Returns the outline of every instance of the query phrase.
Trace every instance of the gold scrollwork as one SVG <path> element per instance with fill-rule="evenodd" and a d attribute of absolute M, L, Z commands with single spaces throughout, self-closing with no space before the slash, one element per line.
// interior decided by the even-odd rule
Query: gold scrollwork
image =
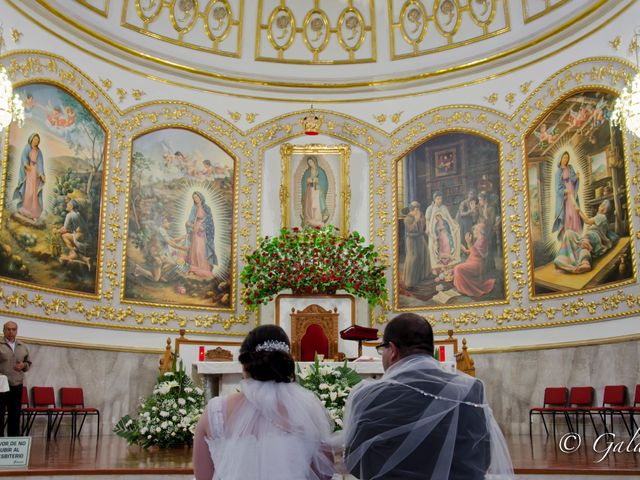
<path fill-rule="evenodd" d="M 325 49 L 330 39 L 330 28 L 328 16 L 322 9 L 311 9 L 304 18 L 302 30 L 304 42 L 308 50 L 313 53 L 313 61 L 317 63 L 319 53 Z"/>
<path fill-rule="evenodd" d="M 267 26 L 268 26 L 267 33 L 268 39 L 274 49 L 278 51 L 279 57 L 285 49 L 286 51 L 291 45 L 295 39 L 296 31 L 295 17 L 289 8 L 285 6 L 281 6 L 275 9 L 274 9 L 269 18 Z M 280 35 L 273 35 L 276 29 L 280 31 Z"/>
<path fill-rule="evenodd" d="M 136 0 L 135 5 L 137 14 L 141 20 L 145 23 L 145 29 L 147 24 L 154 21 L 158 16 L 161 12 L 163 8 L 163 0 Z"/>
<path fill-rule="evenodd" d="M 469 2 L 469 9 L 472 20 L 479 26 L 483 28 L 486 35 L 487 29 L 492 22 L 496 13 L 497 4 L 496 0 L 478 0 Z M 476 10 L 475 5 L 481 5 L 482 9 L 479 13 Z"/>
<path fill-rule="evenodd" d="M 178 33 L 180 38 L 192 29 L 198 18 L 198 0 L 172 0 L 169 9 L 170 20 L 173 27 Z M 179 18 L 181 14 L 183 18 Z"/>
<path fill-rule="evenodd" d="M 128 18 L 129 11 L 128 6 L 129 0 L 124 0 L 121 23 L 122 26 L 134 31 L 178 46 L 236 58 L 240 57 L 240 52 L 242 36 L 242 21 L 244 0 L 237 0 L 237 6 L 236 10 L 228 0 L 210 0 L 201 12 L 199 0 L 135 0 L 135 9 L 138 18 Z M 213 44 L 200 40 L 196 34 L 191 33 L 198 22 L 202 18 L 203 27 L 207 37 Z M 167 32 L 162 27 L 154 28 L 160 19 L 165 18 L 161 15 L 168 10 L 168 21 L 171 27 Z M 176 33 L 178 38 L 172 38 L 171 29 Z M 233 31 L 237 32 L 234 40 Z M 141 19 L 142 26 L 138 25 Z"/>
<path fill-rule="evenodd" d="M 457 0 L 436 0 L 434 6 L 434 13 L 433 17 L 435 25 L 440 34 L 447 38 L 448 42 L 452 43 L 452 38 L 458 31 L 461 21 L 460 7 L 458 4 Z"/>
<path fill-rule="evenodd" d="M 399 14 L 394 14 L 394 5 L 401 0 L 389 0 L 388 6 L 391 53 L 392 60 L 396 60 L 428 54 L 477 42 L 508 32 L 510 28 L 510 21 L 508 5 L 508 0 L 475 0 L 480 7 L 473 6 L 470 1 L 462 6 L 460 0 L 433 0 L 431 16 L 427 11 L 423 1 L 417 0 L 405 0 L 399 8 Z M 460 28 L 465 14 L 477 25 L 482 28 L 482 34 L 469 34 L 465 29 Z M 438 35 L 443 39 L 439 42 L 434 43 L 432 38 L 426 46 L 425 42 L 426 34 L 429 28 L 429 23 L 433 24 Z M 402 48 L 402 44 L 396 45 L 396 30 L 399 30 L 401 38 L 411 47 L 411 51 Z M 502 10 L 498 7 L 502 2 Z"/>
<path fill-rule="evenodd" d="M 350 58 L 353 58 L 353 53 L 361 47 L 365 39 L 366 27 L 364 19 L 360 11 L 352 7 L 348 7 L 341 12 L 338 19 L 338 40 L 341 46 L 345 51 L 349 52 L 351 56 Z M 350 36 L 346 36 L 345 30 L 349 32 Z"/>
<path fill-rule="evenodd" d="M 205 20 L 205 29 L 209 38 L 217 44 L 225 39 L 231 31 L 231 28 L 234 23 L 231 6 L 228 2 L 228 0 L 212 0 L 208 5 L 205 10 L 204 16 Z M 216 25 L 212 28 L 211 24 L 211 20 L 215 21 Z"/>
<path fill-rule="evenodd" d="M 427 30 L 427 21 L 429 17 L 423 4 L 417 0 L 408 0 L 402 6 L 399 17 L 401 19 L 400 24 L 400 28 L 401 34 L 406 42 L 413 45 L 416 50 L 425 37 Z M 407 24 L 412 24 L 413 27 L 410 31 L 407 27 Z"/>
<path fill-rule="evenodd" d="M 370 62 L 375 61 L 375 32 L 373 0 L 369 0 L 369 12 L 368 17 L 350 2 L 347 7 L 341 10 L 338 16 L 336 25 L 332 25 L 330 17 L 322 7 L 322 1 L 328 2 L 328 0 L 316 0 L 310 9 L 290 0 L 282 0 L 268 13 L 268 18 L 264 19 L 263 8 L 268 0 L 259 0 L 255 60 L 284 63 L 307 64 L 337 64 Z M 340 48 L 349 55 L 347 60 L 336 54 L 334 58 L 321 58 L 321 52 L 327 54 L 332 35 L 336 36 Z M 366 43 L 370 48 L 370 53 L 368 57 L 358 54 Z M 301 25 L 297 27 L 296 16 L 303 19 Z M 311 58 L 302 54 L 302 48 L 311 54 Z M 272 53 L 261 45 L 270 46 L 276 53 Z M 301 48 L 290 48 L 295 44 Z M 268 42 L 262 41 L 265 35 Z"/>

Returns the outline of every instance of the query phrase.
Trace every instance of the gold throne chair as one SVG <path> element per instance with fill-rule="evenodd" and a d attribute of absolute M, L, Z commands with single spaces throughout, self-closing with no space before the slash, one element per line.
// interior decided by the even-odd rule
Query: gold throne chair
<path fill-rule="evenodd" d="M 327 310 L 316 304 L 310 304 L 302 310 L 291 309 L 291 333 L 292 355 L 295 361 L 313 361 L 316 353 L 327 359 L 335 359 L 338 354 L 338 322 L 339 314 L 336 306 L 333 311 Z"/>

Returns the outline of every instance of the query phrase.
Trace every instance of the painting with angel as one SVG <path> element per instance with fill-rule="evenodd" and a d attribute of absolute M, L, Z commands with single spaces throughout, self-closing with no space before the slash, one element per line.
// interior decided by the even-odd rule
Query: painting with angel
<path fill-rule="evenodd" d="M 37 287 L 52 288 L 83 294 L 98 294 L 101 209 L 103 190 L 103 169 L 107 140 L 105 129 L 83 102 L 65 89 L 53 84 L 34 83 L 20 86 L 16 90 L 25 105 L 25 121 L 22 127 L 13 124 L 9 130 L 6 160 L 3 173 L 4 196 L 0 237 L 0 275 L 14 281 L 25 282 Z"/>
<path fill-rule="evenodd" d="M 235 160 L 212 140 L 194 131 L 178 128 L 166 128 L 146 133 L 132 140 L 130 191 L 127 220 L 128 227 L 126 253 L 124 302 L 218 308 L 227 309 L 231 306 L 233 283 L 232 260 Z"/>
<path fill-rule="evenodd" d="M 549 295 L 589 290 L 632 280 L 634 275 L 632 266 L 628 200 L 623 140 L 620 130 L 612 125 L 609 119 L 616 97 L 607 91 L 587 90 L 569 96 L 550 109 L 526 137 L 526 151 L 529 197 L 529 230 L 531 250 L 531 294 L 536 295 Z"/>

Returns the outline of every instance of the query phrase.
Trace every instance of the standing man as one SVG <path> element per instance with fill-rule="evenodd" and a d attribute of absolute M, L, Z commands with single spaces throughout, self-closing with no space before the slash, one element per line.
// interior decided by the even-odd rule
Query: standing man
<path fill-rule="evenodd" d="M 10 389 L 8 392 L 0 393 L 0 436 L 4 436 L 5 416 L 5 408 L 7 412 L 7 436 L 11 437 L 16 436 L 20 436 L 20 420 L 21 406 L 24 372 L 28 371 L 32 363 L 29 357 L 29 353 L 26 345 L 16 338 L 18 328 L 16 322 L 9 321 L 4 324 L 3 331 L 4 337 L 2 343 L 0 343 L 0 374 L 7 376 Z"/>
<path fill-rule="evenodd" d="M 403 269 L 403 278 L 404 284 L 407 289 L 415 289 L 421 281 L 430 275 L 430 268 L 428 247 L 425 235 L 426 223 L 424 215 L 422 215 L 420 202 L 412 201 L 409 207 L 409 211 L 404 218 L 405 232 L 405 257 Z"/>
<path fill-rule="evenodd" d="M 360 480 L 384 479 L 391 480 L 431 479 L 436 480 L 484 480 L 486 476 L 492 474 L 503 480 L 514 478 L 510 457 L 504 438 L 484 397 L 484 388 L 482 382 L 460 372 L 454 373 L 445 372 L 433 357 L 434 344 L 432 327 L 424 318 L 412 313 L 405 313 L 396 317 L 387 324 L 381 344 L 377 348 L 381 355 L 385 373 L 380 380 L 364 381 L 354 388 L 347 402 L 345 420 L 345 464 L 350 473 Z"/>

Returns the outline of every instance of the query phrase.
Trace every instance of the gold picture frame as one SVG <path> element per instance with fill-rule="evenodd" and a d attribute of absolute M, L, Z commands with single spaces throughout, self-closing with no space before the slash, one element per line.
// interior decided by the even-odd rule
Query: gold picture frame
<path fill-rule="evenodd" d="M 350 218 L 349 214 L 351 193 L 349 181 L 349 166 L 351 149 L 348 144 L 330 145 L 311 144 L 305 145 L 296 145 L 285 143 L 280 147 L 282 181 L 280 189 L 281 217 L 281 225 L 285 228 L 334 225 L 344 231 L 348 230 Z M 307 186 L 312 186 L 316 194 L 308 193 Z"/>

